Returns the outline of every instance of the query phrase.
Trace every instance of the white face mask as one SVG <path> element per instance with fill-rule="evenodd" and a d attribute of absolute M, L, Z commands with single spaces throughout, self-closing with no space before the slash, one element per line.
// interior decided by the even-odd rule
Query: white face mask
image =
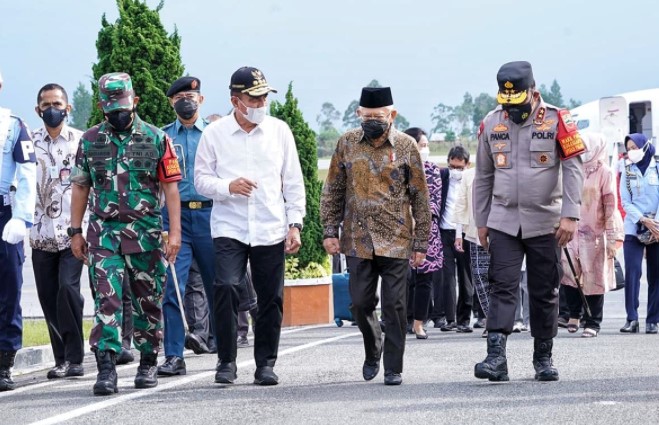
<path fill-rule="evenodd" d="M 259 124 L 263 122 L 265 118 L 267 110 L 267 106 L 265 105 L 261 107 L 257 108 L 250 107 L 246 106 L 243 102 L 239 100 L 247 110 L 246 114 L 241 112 L 245 117 L 248 121 L 254 124 Z"/>
<path fill-rule="evenodd" d="M 640 162 L 643 158 L 647 147 L 647 143 L 640 149 L 636 149 L 628 151 L 628 158 L 632 163 L 636 163 Z"/>
<path fill-rule="evenodd" d="M 419 149 L 419 151 L 422 161 L 424 162 L 428 161 L 430 153 L 430 151 L 428 147 L 424 147 L 424 148 Z"/>
<path fill-rule="evenodd" d="M 452 179 L 459 181 L 462 179 L 463 170 L 454 169 L 450 169 L 449 172 L 449 177 Z"/>

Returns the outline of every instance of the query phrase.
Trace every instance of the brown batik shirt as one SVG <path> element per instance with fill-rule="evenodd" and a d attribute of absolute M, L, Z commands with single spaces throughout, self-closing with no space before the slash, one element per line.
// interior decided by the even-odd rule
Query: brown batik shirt
<path fill-rule="evenodd" d="M 352 129 L 340 137 L 331 161 L 321 200 L 321 217 L 325 238 L 339 238 L 339 225 L 343 223 L 341 235 L 341 250 L 345 255 L 368 259 L 378 256 L 403 259 L 410 258 L 412 251 L 426 253 L 430 231 L 431 215 L 429 208 L 429 195 L 422 162 L 415 141 L 392 127 L 386 141 L 377 147 L 365 138 L 361 129 Z"/>

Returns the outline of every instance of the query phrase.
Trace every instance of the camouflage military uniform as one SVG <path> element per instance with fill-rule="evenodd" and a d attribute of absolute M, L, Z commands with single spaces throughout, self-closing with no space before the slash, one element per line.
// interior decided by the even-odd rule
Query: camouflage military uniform
<path fill-rule="evenodd" d="M 122 282 L 124 273 L 128 273 L 131 283 L 133 308 L 134 340 L 137 349 L 143 353 L 158 353 L 162 339 L 161 305 L 166 273 L 166 265 L 162 250 L 162 223 L 159 199 L 160 182 L 173 182 L 181 179 L 177 160 L 170 140 L 159 128 L 145 123 L 136 114 L 129 134 L 117 135 L 107 122 L 94 126 L 83 135 L 76 157 L 76 170 L 71 181 L 83 186 L 90 186 L 94 189 L 90 198 L 91 213 L 87 233 L 90 279 L 96 292 L 95 305 L 96 317 L 89 344 L 99 350 L 121 351 L 120 325 L 122 321 Z"/>

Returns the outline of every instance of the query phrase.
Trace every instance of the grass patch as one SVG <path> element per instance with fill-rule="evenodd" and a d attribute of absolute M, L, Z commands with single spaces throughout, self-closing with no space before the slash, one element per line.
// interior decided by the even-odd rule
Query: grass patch
<path fill-rule="evenodd" d="M 23 322 L 23 347 L 30 347 L 50 344 L 50 339 L 47 326 L 45 319 L 25 319 Z M 83 319 L 83 330 L 84 340 L 88 340 L 93 323 L 93 319 Z"/>

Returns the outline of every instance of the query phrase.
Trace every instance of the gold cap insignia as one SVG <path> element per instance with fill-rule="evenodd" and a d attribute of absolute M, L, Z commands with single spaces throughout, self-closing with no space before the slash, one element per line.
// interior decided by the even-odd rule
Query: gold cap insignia
<path fill-rule="evenodd" d="M 512 89 L 514 86 L 512 82 L 508 81 L 506 81 L 504 85 L 504 87 L 508 89 Z"/>

